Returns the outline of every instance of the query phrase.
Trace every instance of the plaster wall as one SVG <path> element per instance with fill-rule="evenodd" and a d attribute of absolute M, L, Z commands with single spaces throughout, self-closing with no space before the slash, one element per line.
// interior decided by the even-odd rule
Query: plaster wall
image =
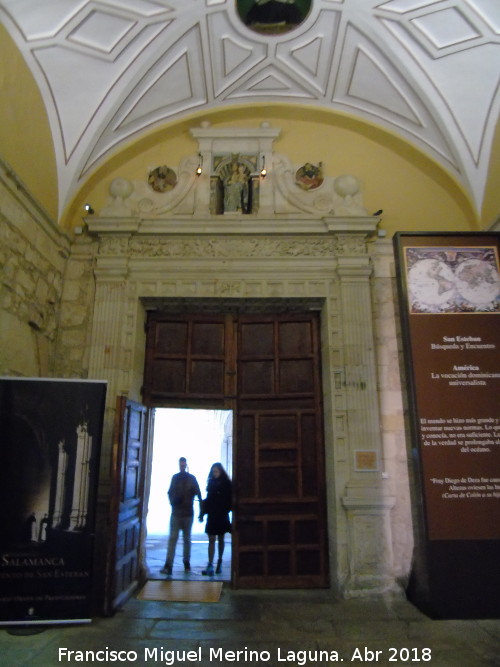
<path fill-rule="evenodd" d="M 56 165 L 54 146 L 47 113 L 40 91 L 24 59 L 4 25 L 0 21 L 0 76 L 2 95 L 2 103 L 0 107 L 0 158 L 6 161 L 16 173 L 18 179 L 24 183 L 32 195 L 55 221 L 58 217 L 58 195 Z"/>

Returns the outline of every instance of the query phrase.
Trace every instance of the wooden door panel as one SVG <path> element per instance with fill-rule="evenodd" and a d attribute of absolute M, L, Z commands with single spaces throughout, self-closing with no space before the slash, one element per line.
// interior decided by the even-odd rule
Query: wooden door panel
<path fill-rule="evenodd" d="M 312 588 L 325 586 L 326 557 L 317 507 L 311 506 L 311 514 L 279 515 L 266 514 L 261 516 L 243 517 L 238 523 L 238 561 L 239 573 L 238 582 L 242 587 L 269 588 Z"/>
<path fill-rule="evenodd" d="M 189 373 L 189 381 L 188 392 L 195 395 L 208 395 L 223 396 L 224 392 L 225 370 L 224 360 L 217 361 L 215 360 L 204 360 L 198 359 L 191 362 Z"/>
<path fill-rule="evenodd" d="M 149 315 L 143 394 L 144 404 L 157 406 L 182 402 L 212 401 L 213 405 L 222 406 L 228 397 L 234 394 L 234 379 L 233 366 L 234 348 L 232 342 L 232 318 L 223 314 L 206 315 L 188 314 L 169 314 L 155 313 Z"/>
<path fill-rule="evenodd" d="M 274 360 L 274 322 L 271 320 L 263 322 L 249 323 L 239 322 L 239 360 L 244 361 L 247 356 L 252 357 L 257 356 L 261 358 L 267 356 Z"/>
<path fill-rule="evenodd" d="M 238 373 L 238 396 L 235 483 L 237 491 L 237 525 L 233 541 L 237 585 L 241 587 L 322 587 L 328 585 L 325 496 L 323 453 L 318 321 L 314 314 L 301 315 L 282 315 L 271 317 L 243 316 L 239 322 Z"/>
<path fill-rule="evenodd" d="M 324 464 L 319 347 L 319 320 L 317 314 L 309 312 L 300 314 L 254 315 L 149 314 L 144 396 L 146 405 L 193 405 L 236 407 L 235 417 L 236 431 L 233 475 L 234 487 L 233 578 L 237 587 L 322 587 L 328 585 Z"/>
<path fill-rule="evenodd" d="M 184 356 L 187 346 L 189 327 L 189 323 L 185 321 L 153 321 L 155 327 L 150 329 L 152 341 L 150 344 L 154 349 L 157 356 L 166 355 L 180 355 Z"/>
<path fill-rule="evenodd" d="M 117 401 L 112 462 L 112 501 L 110 523 L 112 527 L 110 543 L 110 557 L 111 570 L 108 579 L 108 606 L 112 611 L 125 602 L 141 583 L 140 555 L 143 508 L 144 474 L 149 411 L 143 406 L 128 400 L 124 397 L 119 397 Z"/>
<path fill-rule="evenodd" d="M 282 359 L 279 366 L 278 391 L 282 394 L 288 395 L 301 394 L 312 394 L 314 391 L 314 379 L 315 381 L 314 367 L 315 359 L 304 359 L 294 360 Z"/>
<path fill-rule="evenodd" d="M 192 345 L 191 350 L 193 355 L 206 355 L 210 357 L 217 356 L 224 359 L 225 327 L 225 319 L 222 321 L 213 322 L 197 321 L 192 322 Z"/>
<path fill-rule="evenodd" d="M 145 409 L 141 406 L 129 404 L 126 406 L 124 418 L 126 419 L 124 437 L 122 444 L 123 449 L 122 464 L 122 484 L 121 503 L 128 508 L 140 502 L 141 473 L 142 469 L 141 462 L 143 442 L 145 433 Z"/>
<path fill-rule="evenodd" d="M 312 322 L 308 321 L 302 321 L 298 322 L 282 322 L 279 327 L 278 334 L 279 353 L 281 358 L 288 356 L 296 357 L 304 355 L 314 355 L 314 332 L 312 328 Z"/>

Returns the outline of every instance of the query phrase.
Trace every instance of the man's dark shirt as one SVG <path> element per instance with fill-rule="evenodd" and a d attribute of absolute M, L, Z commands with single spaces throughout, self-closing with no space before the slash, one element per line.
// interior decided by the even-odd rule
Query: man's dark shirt
<path fill-rule="evenodd" d="M 193 499 L 197 496 L 201 503 L 201 493 L 199 485 L 195 477 L 187 472 L 180 472 L 173 475 L 168 493 L 173 513 L 176 517 L 186 517 L 193 516 Z"/>

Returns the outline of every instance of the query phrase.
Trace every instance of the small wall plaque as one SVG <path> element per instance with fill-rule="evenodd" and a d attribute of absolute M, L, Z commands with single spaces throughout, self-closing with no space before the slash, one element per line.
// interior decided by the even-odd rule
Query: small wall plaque
<path fill-rule="evenodd" d="M 355 471 L 374 471 L 378 470 L 378 459 L 377 452 L 373 450 L 355 450 Z"/>

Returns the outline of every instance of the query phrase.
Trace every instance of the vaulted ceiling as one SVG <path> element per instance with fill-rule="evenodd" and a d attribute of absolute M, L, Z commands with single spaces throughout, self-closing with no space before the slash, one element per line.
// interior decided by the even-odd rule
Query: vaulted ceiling
<path fill-rule="evenodd" d="M 264 35 L 245 27 L 232 0 L 0 0 L 0 17 L 23 54 L 42 92 L 50 121 L 56 153 L 61 210 L 86 178 L 115 151 L 168 121 L 226 106 L 278 102 L 346 113 L 388 129 L 432 157 L 459 180 L 479 209 L 484 194 L 492 140 L 500 109 L 500 0 L 313 0 L 308 15 L 301 25 L 281 35 Z"/>

